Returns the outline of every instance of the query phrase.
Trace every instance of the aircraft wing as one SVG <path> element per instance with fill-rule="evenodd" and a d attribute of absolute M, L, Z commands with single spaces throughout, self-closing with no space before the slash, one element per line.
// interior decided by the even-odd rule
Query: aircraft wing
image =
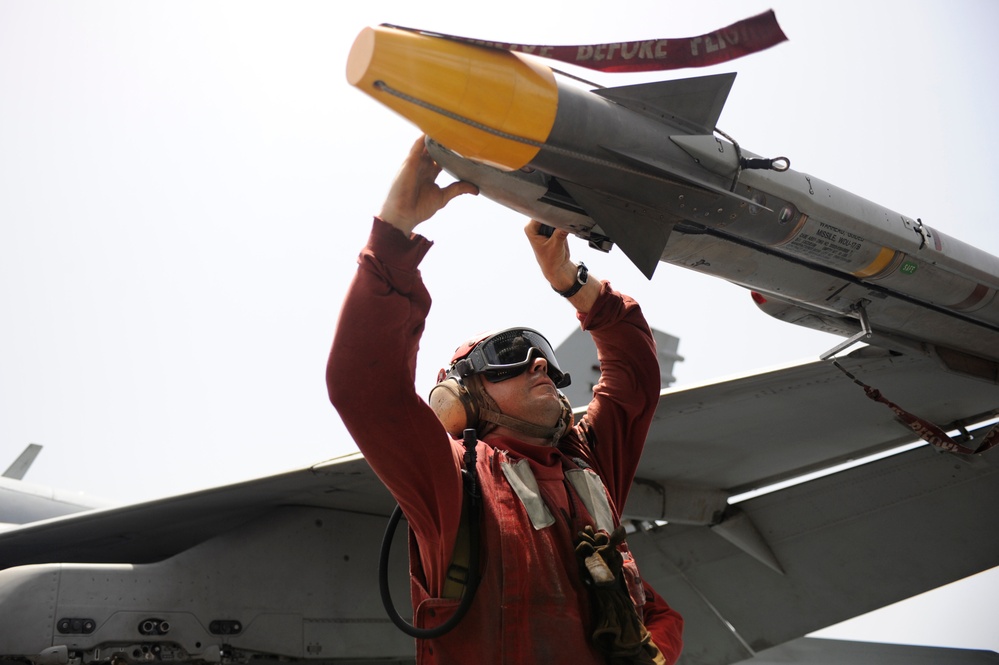
<path fill-rule="evenodd" d="M 114 662 L 119 665 L 169 661 L 184 663 L 248 662 L 256 658 L 332 663 L 357 662 L 405 662 L 412 657 L 412 641 L 390 624 L 378 596 L 377 564 L 380 542 L 394 502 L 361 456 L 355 454 L 303 469 L 233 485 L 118 508 L 98 510 L 22 525 L 0 535 L 0 661 L 12 657 L 42 665 L 68 665 L 87 653 L 87 662 Z M 390 558 L 390 588 L 404 614 L 408 589 L 405 537 L 401 534 Z"/>
<path fill-rule="evenodd" d="M 626 513 L 648 522 L 628 539 L 648 581 L 686 617 L 685 665 L 731 663 L 833 624 L 999 565 L 999 540 L 991 507 L 999 502 L 999 467 L 995 455 L 965 456 L 939 452 L 929 445 L 728 505 L 727 497 L 911 441 L 915 438 L 884 405 L 871 401 L 859 387 L 829 363 L 818 362 L 697 388 L 664 392 Z M 943 372 L 929 359 L 892 355 L 869 347 L 842 360 L 842 365 L 908 410 L 947 428 L 997 414 L 999 385 Z M 792 660 L 750 662 L 813 662 Z"/>
<path fill-rule="evenodd" d="M 283 506 L 308 506 L 337 511 L 388 516 L 395 504 L 390 495 L 360 455 L 353 454 L 307 468 L 241 483 L 142 503 L 86 512 L 24 525 L 0 534 L 0 569 L 27 564 L 63 562 L 88 563 L 147 563 L 160 561 L 241 526 Z"/>
<path fill-rule="evenodd" d="M 667 477 L 674 483 L 724 490 L 729 494 L 736 494 L 904 444 L 917 438 L 887 407 L 868 398 L 863 389 L 830 363 L 818 361 L 699 387 L 665 392 L 657 411 L 639 473 L 644 477 Z M 929 358 L 897 354 L 873 347 L 864 347 L 839 360 L 841 366 L 903 408 L 948 430 L 975 423 L 999 415 L 999 385 L 945 371 Z"/>
<path fill-rule="evenodd" d="M 629 538 L 645 576 L 687 619 L 683 665 L 723 665 L 742 661 L 818 663 L 816 652 L 845 656 L 835 662 L 863 664 L 874 661 L 847 658 L 846 647 L 792 641 L 812 631 L 999 564 L 999 539 L 988 507 L 999 502 L 999 478 L 990 455 L 969 458 L 922 448 L 729 505 L 728 496 L 911 439 L 887 408 L 869 401 L 860 389 L 827 363 L 813 363 L 692 389 L 664 391 L 636 485 L 625 511 L 639 527 Z M 412 658 L 412 641 L 390 624 L 377 596 L 377 555 L 392 500 L 361 456 L 352 455 L 308 468 L 243 483 L 159 500 L 28 524 L 0 534 L 0 657 L 26 658 L 40 665 L 64 665 L 78 654 L 99 648 L 123 664 L 145 662 L 168 645 L 176 663 L 216 662 L 222 653 L 234 663 L 262 657 L 319 663 L 404 662 Z M 996 412 L 999 386 L 942 373 L 929 361 L 865 350 L 843 360 L 845 366 L 907 408 L 944 425 Z M 390 585 L 397 607 L 407 616 L 406 547 L 400 534 L 390 557 Z"/>

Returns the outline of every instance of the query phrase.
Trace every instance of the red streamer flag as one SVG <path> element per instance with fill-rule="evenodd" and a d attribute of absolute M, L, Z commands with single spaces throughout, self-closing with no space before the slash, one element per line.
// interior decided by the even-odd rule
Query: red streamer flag
<path fill-rule="evenodd" d="M 648 40 L 587 45 L 566 45 L 560 46 L 516 44 L 479 40 L 394 26 L 387 26 L 480 46 L 530 54 L 604 72 L 637 72 L 702 67 L 721 63 L 769 48 L 787 39 L 777 22 L 774 12 L 771 10 L 698 37 Z"/>

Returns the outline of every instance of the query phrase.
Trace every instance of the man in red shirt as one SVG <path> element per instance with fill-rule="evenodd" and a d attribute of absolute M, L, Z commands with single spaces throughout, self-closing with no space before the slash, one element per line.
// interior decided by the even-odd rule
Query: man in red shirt
<path fill-rule="evenodd" d="M 675 663 L 681 648 L 682 619 L 643 580 L 622 536 L 620 517 L 659 398 L 659 372 L 653 337 L 637 303 L 590 276 L 570 259 L 566 232 L 557 230 L 547 237 L 534 220 L 525 229 L 545 280 L 576 309 L 578 321 L 595 338 L 602 375 L 585 415 L 576 424 L 558 387 L 567 382 L 547 341 L 538 332 L 521 327 L 478 337 L 461 346 L 428 405 L 414 390 L 416 354 L 431 300 L 417 267 L 433 243 L 412 231 L 458 195 L 477 192 L 473 184 L 458 181 L 442 188 L 434 183 L 441 170 L 428 155 L 422 138 L 415 143 L 394 182 L 358 261 L 359 268 L 343 305 L 327 368 L 329 396 L 362 453 L 405 511 L 411 530 L 411 579 L 415 624 L 423 628 L 439 626 L 452 615 L 459 602 L 447 593 L 449 571 L 462 519 L 462 442 L 456 438 L 465 426 L 477 429 L 477 472 L 482 506 L 475 518 L 481 531 L 479 588 L 468 612 L 456 629 L 440 637 L 417 640 L 418 663 L 573 663 Z"/>

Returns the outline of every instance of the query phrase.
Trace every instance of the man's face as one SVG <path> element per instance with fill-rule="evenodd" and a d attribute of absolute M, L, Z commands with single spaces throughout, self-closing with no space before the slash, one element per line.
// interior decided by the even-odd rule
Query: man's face
<path fill-rule="evenodd" d="M 542 355 L 534 358 L 527 370 L 516 376 L 494 383 L 487 380 L 482 381 L 483 388 L 496 403 L 501 413 L 535 424 L 551 428 L 556 425 L 562 413 L 562 405 L 554 384 L 547 374 L 548 362 Z"/>

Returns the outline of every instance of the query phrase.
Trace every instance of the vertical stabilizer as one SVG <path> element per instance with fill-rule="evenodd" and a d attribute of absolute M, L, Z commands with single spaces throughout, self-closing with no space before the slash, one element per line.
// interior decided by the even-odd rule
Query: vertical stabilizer
<path fill-rule="evenodd" d="M 3 477 L 9 478 L 21 481 L 43 447 L 38 444 L 29 444 L 21 454 L 7 469 L 3 474 Z"/>

